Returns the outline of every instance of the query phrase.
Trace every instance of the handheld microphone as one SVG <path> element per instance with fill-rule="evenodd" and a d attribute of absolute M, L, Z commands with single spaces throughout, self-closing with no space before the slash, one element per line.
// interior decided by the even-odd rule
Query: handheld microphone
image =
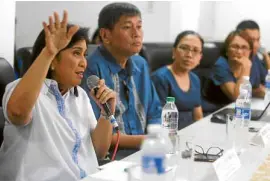
<path fill-rule="evenodd" d="M 98 87 L 98 83 L 100 79 L 96 75 L 92 75 L 87 78 L 87 85 L 91 91 L 93 89 L 96 96 L 96 94 L 99 88 Z M 103 108 L 105 112 L 109 118 L 115 129 L 118 129 L 118 125 L 115 118 L 114 117 L 114 116 L 111 111 L 109 104 L 110 103 L 104 102 L 106 103 L 102 104 Z"/>

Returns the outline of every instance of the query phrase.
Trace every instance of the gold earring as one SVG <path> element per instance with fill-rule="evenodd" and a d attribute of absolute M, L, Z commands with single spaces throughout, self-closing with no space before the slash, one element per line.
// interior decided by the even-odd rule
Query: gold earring
<path fill-rule="evenodd" d="M 54 71 L 54 67 L 52 66 L 51 65 L 51 70 Z"/>

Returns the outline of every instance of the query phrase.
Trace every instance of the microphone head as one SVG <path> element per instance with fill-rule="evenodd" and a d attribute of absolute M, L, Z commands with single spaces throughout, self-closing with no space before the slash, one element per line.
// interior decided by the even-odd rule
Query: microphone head
<path fill-rule="evenodd" d="M 87 86 L 88 86 L 90 90 L 98 86 L 98 81 L 99 83 L 100 78 L 95 75 L 92 75 L 88 77 L 87 80 Z"/>

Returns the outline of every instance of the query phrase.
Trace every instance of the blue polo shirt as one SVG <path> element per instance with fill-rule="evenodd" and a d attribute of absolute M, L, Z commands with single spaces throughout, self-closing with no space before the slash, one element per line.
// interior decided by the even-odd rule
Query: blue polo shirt
<path fill-rule="evenodd" d="M 145 129 L 147 125 L 156 123 L 161 124 L 161 107 L 158 95 L 151 81 L 146 61 L 140 56 L 134 55 L 129 58 L 125 70 L 118 64 L 117 64 L 115 59 L 101 44 L 87 59 L 88 66 L 84 74 L 84 78 L 82 82 L 82 86 L 88 93 L 90 91 L 86 83 L 87 78 L 92 75 L 96 75 L 100 78 L 105 80 L 106 85 L 117 93 L 117 102 L 116 106 L 115 117 L 118 123 L 120 131 L 125 134 L 132 135 L 140 135 L 145 134 Z M 92 98 L 90 96 L 92 106 L 96 117 L 100 117 L 100 110 Z"/>
<path fill-rule="evenodd" d="M 250 81 L 254 89 L 255 88 L 259 87 L 260 84 L 265 84 L 265 78 L 267 74 L 267 70 L 264 66 L 263 63 L 265 62 L 259 58 L 257 54 L 253 56 L 252 60 L 252 64 L 250 76 Z"/>
<path fill-rule="evenodd" d="M 178 85 L 172 73 L 167 67 L 168 66 L 164 66 L 156 71 L 152 74 L 152 79 L 153 81 L 161 101 L 162 105 L 166 105 L 166 97 L 170 96 L 175 97 L 175 103 L 179 112 L 178 127 L 179 130 L 193 123 L 193 112 L 194 108 L 201 106 L 200 80 L 197 75 L 196 76 L 193 72 L 189 72 L 190 84 L 190 89 L 186 92 L 181 89 Z"/>

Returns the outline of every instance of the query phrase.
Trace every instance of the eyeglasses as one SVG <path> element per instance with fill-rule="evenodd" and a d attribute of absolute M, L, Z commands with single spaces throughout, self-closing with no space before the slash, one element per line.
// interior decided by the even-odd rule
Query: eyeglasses
<path fill-rule="evenodd" d="M 240 46 L 236 44 L 232 44 L 234 45 L 230 45 L 229 48 L 234 51 L 240 50 L 246 52 L 250 50 L 251 49 L 247 46 Z"/>
<path fill-rule="evenodd" d="M 200 145 L 196 145 L 195 150 L 194 150 L 196 154 L 198 154 L 206 156 L 208 158 L 210 156 L 214 156 L 212 155 L 220 157 L 223 155 L 224 150 L 218 147 L 212 147 L 208 148 L 206 152 L 204 150 Z M 182 158 L 190 158 L 192 153 L 192 148 L 189 147 L 190 143 L 188 142 L 186 142 L 186 146 L 187 148 L 186 150 L 182 152 Z"/>
<path fill-rule="evenodd" d="M 201 50 L 196 48 L 192 49 L 191 48 L 191 47 L 184 45 L 180 45 L 178 48 L 182 50 L 184 53 L 188 53 L 191 52 L 192 56 L 196 56 L 201 54 L 202 51 Z"/>
<path fill-rule="evenodd" d="M 204 155 L 208 158 L 210 156 L 217 156 L 221 157 L 223 154 L 224 150 L 218 147 L 212 147 L 208 148 L 206 152 L 204 150 L 201 146 L 197 145 L 196 146 L 195 152 L 198 154 Z"/>

